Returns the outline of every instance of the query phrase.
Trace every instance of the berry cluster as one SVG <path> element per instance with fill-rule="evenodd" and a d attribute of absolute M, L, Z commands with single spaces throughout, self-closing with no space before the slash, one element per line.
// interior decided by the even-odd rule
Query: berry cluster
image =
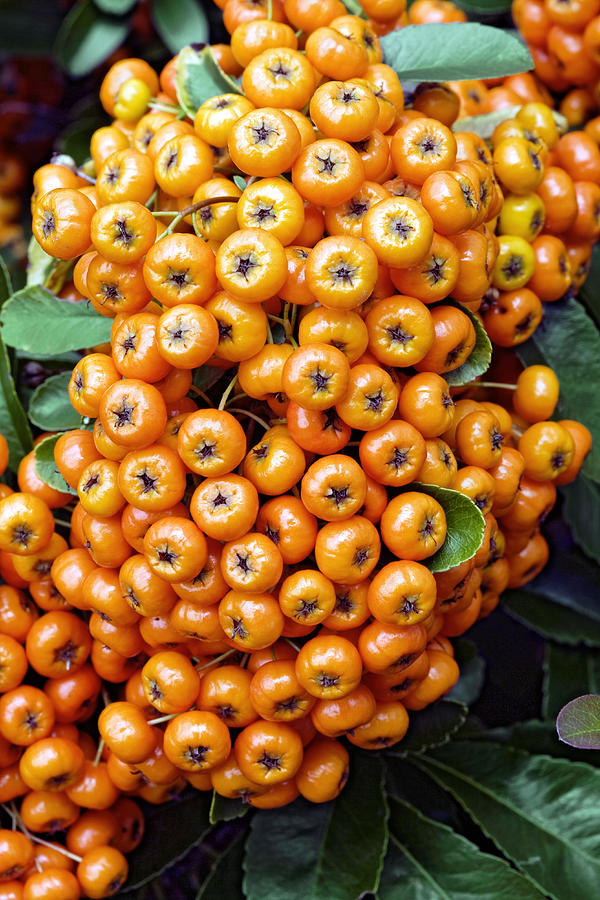
<path fill-rule="evenodd" d="M 268 810 L 302 796 L 317 804 L 337 797 L 348 777 L 349 743 L 369 751 L 402 741 L 410 716 L 445 694 L 460 677 L 450 640 L 493 611 L 505 586 L 522 586 L 543 568 L 549 551 L 538 527 L 556 500 L 556 485 L 574 479 L 592 442 L 583 424 L 551 421 L 560 389 L 554 373 L 544 365 L 525 368 L 513 385 L 473 380 L 453 389 L 446 380 L 470 361 L 483 327 L 498 346 L 510 349 L 532 335 L 548 303 L 581 284 L 599 227 L 600 151 L 582 153 L 580 136 L 559 135 L 551 109 L 532 101 L 494 131 L 491 148 L 476 134 L 451 131 L 447 88 L 417 91 L 414 108 L 405 109 L 401 82 L 382 57 L 376 29 L 332 0 L 272 0 L 273 18 L 243 16 L 244 2 L 229 0 L 224 11 L 232 46 L 214 49 L 224 71 L 241 74 L 242 93 L 222 93 L 203 102 L 192 121 L 177 104 L 175 57 L 158 76 L 142 59 L 115 62 L 102 83 L 100 98 L 113 123 L 95 132 L 85 168 L 46 164 L 34 174 L 33 230 L 45 252 L 76 263 L 66 296 L 113 319 L 110 344 L 82 354 L 72 373 L 68 394 L 83 424 L 55 441 L 55 466 L 78 499 L 47 485 L 36 472 L 35 450 L 21 461 L 17 492 L 0 485 L 0 794 L 19 830 L 0 832 L 1 880 L 16 884 L 14 897 L 50 897 L 37 882 L 60 880 L 61 899 L 115 894 L 127 876 L 126 858 L 143 835 L 143 819 L 133 796 L 161 804 L 189 785 Z M 427 567 L 448 537 L 440 487 L 466 495 L 482 513 L 483 540 L 473 556 L 442 572 Z M 55 528 L 54 509 L 71 512 L 68 541 Z M 364 9 L 385 21 L 399 5 L 380 1 Z M 66 848 L 39 837 L 64 830 Z M 1 440 L 1 470 L 9 457 Z"/>
<path fill-rule="evenodd" d="M 595 0 L 512 0 L 512 14 L 515 24 L 526 41 L 534 62 L 536 75 L 555 94 L 565 94 L 560 104 L 560 112 L 566 116 L 571 126 L 580 128 L 592 114 L 597 112 L 600 105 L 598 86 L 600 74 L 600 4 Z M 598 131 L 598 123 L 594 123 L 592 136 L 595 141 Z"/>

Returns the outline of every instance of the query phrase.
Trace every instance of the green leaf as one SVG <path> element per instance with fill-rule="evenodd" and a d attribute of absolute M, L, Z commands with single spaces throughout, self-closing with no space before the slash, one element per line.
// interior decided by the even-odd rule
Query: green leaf
<path fill-rule="evenodd" d="M 33 235 L 28 245 L 27 286 L 38 285 L 46 288 L 54 293 L 58 293 L 64 284 L 73 266 L 73 262 L 69 260 L 59 260 L 46 253 L 39 244 Z"/>
<path fill-rule="evenodd" d="M 80 426 L 81 417 L 71 405 L 68 393 L 68 385 L 70 378 L 70 373 L 66 372 L 48 378 L 34 391 L 29 407 L 29 417 L 32 423 L 44 431 L 68 430 Z"/>
<path fill-rule="evenodd" d="M 358 16 L 363 18 L 367 18 L 365 12 L 363 8 L 358 0 L 342 0 L 342 2 L 349 14 Z"/>
<path fill-rule="evenodd" d="M 492 345 L 479 318 L 467 308 L 458 304 L 454 304 L 471 319 L 476 333 L 476 343 L 471 353 L 463 365 L 452 371 L 444 374 L 444 378 L 450 386 L 460 386 L 470 383 L 487 371 L 490 365 L 492 357 Z"/>
<path fill-rule="evenodd" d="M 123 15 L 129 12 L 137 4 L 138 0 L 94 0 L 94 4 L 103 12 L 112 15 Z"/>
<path fill-rule="evenodd" d="M 557 718 L 556 726 L 558 735 L 561 741 L 575 747 L 583 749 L 600 749 L 600 696 L 596 694 L 588 694 L 573 699 L 563 707 Z"/>
<path fill-rule="evenodd" d="M 447 524 L 447 533 L 445 541 L 436 553 L 421 562 L 434 572 L 445 571 L 472 557 L 482 544 L 485 525 L 483 516 L 472 500 L 459 492 L 437 486 L 416 482 L 409 485 L 408 489 L 428 494 L 438 501 L 444 510 Z"/>
<path fill-rule="evenodd" d="M 534 719 L 514 723 L 510 725 L 485 730 L 468 736 L 472 740 L 490 741 L 507 745 L 513 748 L 535 754 L 543 754 L 558 758 L 564 758 L 596 765 L 598 761 L 598 755 L 593 751 L 582 751 L 560 742 L 557 734 L 555 721 L 543 721 Z"/>
<path fill-rule="evenodd" d="M 242 191 L 244 191 L 247 185 L 245 179 L 241 176 L 237 175 L 233 175 L 232 179 L 238 188 Z"/>
<path fill-rule="evenodd" d="M 542 710 L 544 718 L 555 719 L 561 708 L 575 696 L 588 693 L 600 693 L 600 655 L 597 651 L 571 648 L 548 643 L 545 648 L 544 659 L 543 695 Z"/>
<path fill-rule="evenodd" d="M 456 0 L 456 5 L 465 11 L 471 13 L 483 15 L 496 15 L 507 12 L 511 9 L 511 0 Z"/>
<path fill-rule="evenodd" d="M 564 499 L 562 510 L 563 516 L 569 527 L 573 538 L 586 554 L 600 563 L 600 487 L 580 472 L 574 482 L 560 489 Z"/>
<path fill-rule="evenodd" d="M 105 119 L 93 116 L 79 119 L 72 123 L 59 134 L 57 141 L 57 146 L 63 153 L 71 155 L 77 164 L 81 165 L 90 158 L 90 140 L 93 132 L 105 124 Z"/>
<path fill-rule="evenodd" d="M 2 257 L 0 255 L 0 309 L 12 294 L 12 286 L 9 271 Z"/>
<path fill-rule="evenodd" d="M 12 470 L 16 471 L 21 458 L 31 450 L 33 445 L 31 432 L 26 415 L 16 391 L 12 374 L 10 360 L 4 342 L 0 336 L 0 432 L 7 441 L 9 452 L 9 465 Z M 11 294 L 11 286 L 10 277 L 4 262 L 0 256 L 0 308 Z"/>
<path fill-rule="evenodd" d="M 240 89 L 235 81 L 222 71 L 209 46 L 205 47 L 199 51 L 190 46 L 186 46 L 179 52 L 176 68 L 176 75 L 175 80 L 178 99 L 180 104 L 193 119 L 198 109 L 206 100 L 223 93 L 241 93 Z"/>
<path fill-rule="evenodd" d="M 600 624 L 595 620 L 577 613 L 565 607 L 541 597 L 522 590 L 509 590 L 502 595 L 502 602 L 505 609 L 513 618 L 545 637 L 570 645 L 583 644 L 593 647 L 600 647 Z"/>
<path fill-rule="evenodd" d="M 600 324 L 600 249 L 596 243 L 592 252 L 589 271 L 587 277 L 578 294 L 578 298 L 584 305 L 599 326 Z"/>
<path fill-rule="evenodd" d="M 471 132 L 475 133 L 484 139 L 490 139 L 497 125 L 508 119 L 513 118 L 521 107 L 519 106 L 512 106 L 499 109 L 492 112 L 463 118 L 455 121 L 452 126 L 452 132 Z"/>
<path fill-rule="evenodd" d="M 30 353 L 52 355 L 86 346 L 91 346 L 109 341 L 112 320 L 100 315 L 85 302 L 73 303 L 60 300 L 47 290 L 38 286 L 30 286 L 14 294 L 2 309 L 2 336 L 7 344 Z"/>
<path fill-rule="evenodd" d="M 248 804 L 243 803 L 241 799 L 231 799 L 225 798 L 213 791 L 209 817 L 210 823 L 215 824 L 220 821 L 228 821 L 245 816 L 249 810 Z"/>
<path fill-rule="evenodd" d="M 387 844 L 387 807 L 384 791 L 384 767 L 380 755 L 356 753 L 351 758 L 349 783 L 334 802 L 313 805 L 301 799 L 284 808 L 256 813 L 252 820 L 246 845 L 244 891 L 247 900 L 316 900 L 348 900 L 368 891 L 376 890 Z"/>
<path fill-rule="evenodd" d="M 61 24 L 64 13 L 57 3 L 39 3 L 39 0 L 0 0 L 0 20 L 2 24 L 0 31 L 0 53 L 14 55 L 17 49 L 20 56 L 48 56 L 48 50 Z"/>
<path fill-rule="evenodd" d="M 244 848 L 246 832 L 242 832 L 232 843 L 228 845 L 225 851 L 218 855 L 213 864 L 209 875 L 196 896 L 195 900 L 235 900 L 243 897 L 242 883 Z"/>
<path fill-rule="evenodd" d="M 77 495 L 77 491 L 70 487 L 57 469 L 54 457 L 54 450 L 57 442 L 61 434 L 53 434 L 37 444 L 35 448 L 35 467 L 37 475 L 47 484 L 56 490 Z"/>
<path fill-rule="evenodd" d="M 554 545 L 549 561 L 540 575 L 527 585 L 527 591 L 553 601 L 571 609 L 577 613 L 594 619 L 600 623 L 600 603 L 598 595 L 598 585 L 600 574 L 598 566 L 586 557 L 576 548 L 565 551 Z"/>
<path fill-rule="evenodd" d="M 481 900 L 540 900 L 544 897 L 533 884 L 509 866 L 504 860 L 479 850 L 477 846 L 445 825 L 425 817 L 415 808 L 401 801 L 392 800 L 390 804 L 390 849 L 386 857 L 379 890 L 376 897 L 380 900 L 420 900 Z M 402 884 L 401 895 L 397 891 Z"/>
<path fill-rule="evenodd" d="M 207 42 L 209 38 L 209 27 L 207 18 L 201 6 L 194 0 L 179 0 L 175 3 L 170 0 L 152 0 L 152 19 L 158 33 L 170 51 L 174 54 L 178 53 L 186 44 Z"/>
<path fill-rule="evenodd" d="M 468 710 L 464 704 L 442 699 L 422 710 L 411 713 L 409 728 L 405 738 L 395 747 L 386 752 L 386 756 L 402 756 L 408 753 L 420 753 L 430 748 L 445 744 L 465 721 Z"/>
<path fill-rule="evenodd" d="M 526 365 L 530 365 L 531 342 L 544 362 L 554 370 L 560 382 L 560 397 L 556 418 L 570 418 L 580 421 L 590 429 L 593 439 L 592 449 L 583 466 L 583 472 L 596 482 L 600 482 L 600 405 L 597 401 L 597 385 L 600 381 L 600 333 L 581 304 L 575 299 L 544 304 L 544 317 L 531 339 L 516 350 Z"/>
<path fill-rule="evenodd" d="M 123 896 L 128 897 L 133 890 L 139 888 L 150 881 L 184 856 L 190 849 L 201 841 L 210 828 L 208 818 L 211 795 L 207 792 L 195 792 L 166 804 L 144 807 L 146 827 L 144 839 L 140 845 L 129 857 L 129 877 L 124 889 Z"/>
<path fill-rule="evenodd" d="M 98 10 L 90 0 L 83 0 L 74 5 L 64 19 L 57 35 L 54 47 L 54 57 L 58 63 L 71 77 L 78 78 L 86 75 L 107 58 L 124 42 L 129 30 L 129 22 L 118 18 L 110 17 Z"/>
<path fill-rule="evenodd" d="M 458 638 L 453 641 L 455 652 L 455 657 L 460 669 L 460 679 L 447 695 L 447 699 L 469 706 L 478 699 L 482 689 L 485 676 L 485 661 L 479 654 L 475 643 L 465 638 Z"/>
<path fill-rule="evenodd" d="M 411 25 L 391 32 L 380 39 L 385 62 L 393 68 L 403 81 L 435 81 L 487 79 L 519 73 L 533 68 L 533 61 L 528 50 L 518 39 L 502 30 L 477 23 L 448 23 L 442 24 Z"/>
<path fill-rule="evenodd" d="M 584 764 L 541 756 L 531 756 L 499 744 L 455 741 L 414 760 L 455 797 L 505 855 L 546 894 L 558 900 L 572 900 L 574 884 L 580 897 L 596 897 L 600 873 L 600 772 Z"/>
<path fill-rule="evenodd" d="M 464 813 L 458 803 L 426 772 L 412 763 L 414 756 L 404 758 L 398 757 L 387 766 L 386 783 L 388 794 L 419 808 L 422 814 L 444 822 L 455 830 L 463 830 L 465 818 Z"/>
<path fill-rule="evenodd" d="M 194 371 L 193 380 L 194 386 L 203 391 L 206 391 L 215 385 L 225 374 L 225 370 L 219 367 L 206 365 L 202 365 Z"/>
<path fill-rule="evenodd" d="M 457 132 L 473 132 L 486 140 L 490 139 L 496 127 L 504 121 L 513 118 L 521 107 L 516 105 L 492 111 L 492 112 L 463 118 L 455 121 L 452 126 L 452 131 Z M 553 109 L 553 116 L 561 134 L 568 129 L 568 124 L 564 116 Z"/>

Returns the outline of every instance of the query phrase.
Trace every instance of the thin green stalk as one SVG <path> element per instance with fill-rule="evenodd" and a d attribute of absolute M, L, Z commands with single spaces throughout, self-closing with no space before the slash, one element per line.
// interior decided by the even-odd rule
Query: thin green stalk
<path fill-rule="evenodd" d="M 217 664 L 221 661 L 227 658 L 237 651 L 233 648 L 227 651 L 206 663 L 201 666 L 196 666 L 196 671 L 200 672 L 208 668 L 213 665 Z"/>
<path fill-rule="evenodd" d="M 244 415 L 252 419 L 263 427 L 265 431 L 269 430 L 270 426 L 266 421 L 254 413 L 244 409 L 240 408 L 234 408 L 230 407 L 227 411 L 240 415 Z"/>
<path fill-rule="evenodd" d="M 237 380 L 237 373 L 232 379 L 226 389 L 221 398 L 218 408 L 220 410 L 224 410 L 227 402 L 227 400 L 236 384 L 238 379 Z"/>
<path fill-rule="evenodd" d="M 206 393 L 199 389 L 193 384 L 190 388 L 190 392 L 202 398 L 209 407 L 214 407 L 214 403 L 211 400 Z"/>
<path fill-rule="evenodd" d="M 17 822 L 19 828 L 31 841 L 61 853 L 65 856 L 71 859 L 77 863 L 81 863 L 82 857 L 70 852 L 60 844 L 49 842 L 30 832 L 25 825 L 20 815 L 17 811 L 14 803 L 11 803 L 9 815 Z M 8 807 L 4 808 L 8 811 Z"/>
<path fill-rule="evenodd" d="M 240 392 L 229 398 L 227 402 L 229 404 L 236 402 L 236 401 L 244 399 L 248 397 L 248 396 L 249 395 L 244 392 Z"/>
<path fill-rule="evenodd" d="M 177 225 L 187 216 L 191 215 L 203 208 L 218 203 L 237 203 L 239 198 L 230 196 L 222 196 L 220 197 L 210 198 L 200 201 L 185 208 L 178 213 L 175 213 L 175 217 L 164 232 L 156 239 L 159 240 L 172 233 Z M 153 215 L 158 216 L 167 214 L 169 215 L 174 214 L 168 211 L 153 212 Z"/>
<path fill-rule="evenodd" d="M 93 762 L 93 766 L 98 766 L 100 762 L 105 743 L 104 738 L 101 738 L 99 742 L 96 754 Z"/>
<path fill-rule="evenodd" d="M 61 519 L 55 517 L 55 523 L 66 528 L 71 528 L 71 523 L 65 520 Z"/>
<path fill-rule="evenodd" d="M 154 102 L 151 100 L 148 104 L 148 108 L 154 111 L 164 111 L 173 114 L 178 114 L 182 112 L 185 117 L 186 113 L 180 106 L 176 105 L 167 104 L 160 102 Z"/>
<path fill-rule="evenodd" d="M 516 390 L 517 386 L 516 384 L 503 383 L 499 383 L 484 381 L 477 381 L 472 384 L 473 387 L 480 387 L 497 389 L 508 390 Z"/>
<path fill-rule="evenodd" d="M 176 717 L 179 713 L 174 713 L 148 720 L 148 724 L 152 725 L 156 725 L 161 724 L 167 721 L 169 721 Z"/>

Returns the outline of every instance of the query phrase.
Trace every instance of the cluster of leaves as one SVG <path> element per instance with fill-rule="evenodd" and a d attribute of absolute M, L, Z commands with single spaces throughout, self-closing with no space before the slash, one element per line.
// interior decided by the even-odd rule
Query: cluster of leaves
<path fill-rule="evenodd" d="M 573 418 L 584 422 L 592 433 L 594 444 L 575 483 L 559 489 L 562 517 L 569 530 L 554 526 L 551 559 L 544 572 L 522 590 L 505 592 L 504 605 L 511 615 L 546 639 L 545 666 L 546 697 L 543 712 L 548 718 L 556 717 L 563 705 L 582 694 L 600 693 L 596 673 L 600 671 L 600 605 L 598 594 L 600 579 L 600 408 L 597 391 L 600 375 L 600 342 L 598 297 L 600 293 L 600 251 L 595 248 L 590 274 L 579 296 L 545 306 L 543 322 L 530 340 L 518 350 L 524 364 L 542 363 L 553 367 L 559 379 L 561 391 L 556 418 Z M 561 738 L 581 747 L 600 747 L 600 698 L 589 697 L 570 706 L 560 718 L 559 731 Z"/>
<path fill-rule="evenodd" d="M 468 719 L 466 705 L 449 698 L 415 716 L 406 739 L 398 747 L 379 753 L 352 752 L 350 782 L 336 801 L 316 806 L 300 799 L 282 810 L 251 811 L 239 801 L 227 801 L 204 794 L 188 795 L 167 808 L 149 812 L 147 841 L 134 857 L 130 886 L 123 896 L 135 900 L 149 900 L 162 869 L 191 845 L 205 841 L 209 823 L 230 822 L 229 837 L 217 853 L 211 852 L 211 866 L 195 882 L 196 900 L 243 897 L 254 900 L 267 896 L 280 900 L 345 900 L 371 893 L 380 900 L 477 896 L 486 900 L 510 895 L 516 900 L 571 899 L 574 882 L 583 896 L 593 896 L 600 872 L 600 837 L 596 823 L 600 796 L 600 772 L 585 762 L 560 757 L 565 751 L 554 741 L 554 756 L 527 752 L 549 737 L 541 723 L 526 723 L 513 729 L 484 730 Z"/>
<path fill-rule="evenodd" d="M 68 75 L 78 78 L 88 74 L 104 61 L 128 39 L 140 0 L 77 0 L 65 17 L 58 3 L 40 4 L 34 0 L 24 0 L 18 4 L 11 0 L 0 0 L 0 14 L 3 26 L 0 36 L 0 52 L 12 53 L 17 46 L 22 53 L 46 55 L 50 49 L 55 60 Z M 152 25 L 169 53 L 175 54 L 186 44 L 192 42 L 206 42 L 209 37 L 209 5 L 199 0 L 150 0 L 149 9 Z M 31 22 L 36 21 L 36 28 L 32 29 Z"/>

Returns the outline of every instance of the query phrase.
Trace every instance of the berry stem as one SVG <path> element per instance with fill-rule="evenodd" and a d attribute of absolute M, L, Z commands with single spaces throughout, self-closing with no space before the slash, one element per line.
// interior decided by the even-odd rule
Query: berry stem
<path fill-rule="evenodd" d="M 274 343 L 273 333 L 272 332 L 269 320 L 269 316 L 268 315 L 266 321 L 267 339 L 267 343 L 272 344 Z"/>
<path fill-rule="evenodd" d="M 286 642 L 297 652 L 299 652 L 300 648 L 295 642 L 288 638 L 285 638 Z"/>
<path fill-rule="evenodd" d="M 98 766 L 100 762 L 105 744 L 104 738 L 100 738 L 97 750 L 93 763 L 94 767 Z"/>
<path fill-rule="evenodd" d="M 265 420 L 253 413 L 247 410 L 240 408 L 232 408 L 230 407 L 228 411 L 233 413 L 234 412 L 238 414 L 247 416 L 255 421 L 263 427 L 267 431 L 271 427 Z"/>
<path fill-rule="evenodd" d="M 76 174 L 83 179 L 89 183 L 95 185 L 97 180 L 91 176 L 87 175 L 81 168 L 76 168 Z"/>
<path fill-rule="evenodd" d="M 169 113 L 176 114 L 183 112 L 185 116 L 185 111 L 180 106 L 172 104 L 166 104 L 158 101 L 154 101 L 151 99 L 148 104 L 148 108 L 154 111 L 164 111 Z"/>
<path fill-rule="evenodd" d="M 214 407 L 214 405 L 206 393 L 196 387 L 193 384 L 190 388 L 190 392 L 202 398 L 209 407 Z"/>
<path fill-rule="evenodd" d="M 15 810 L 13 804 L 9 805 L 5 804 L 0 804 L 1 807 L 4 811 L 11 819 L 12 824 L 11 827 L 13 831 L 17 829 L 17 815 Z"/>
<path fill-rule="evenodd" d="M 219 403 L 218 410 L 224 410 L 227 402 L 227 400 L 234 388 L 237 382 L 237 373 L 231 380 L 223 394 Z"/>
<path fill-rule="evenodd" d="M 146 202 L 145 206 L 150 209 L 154 204 L 157 198 L 158 194 L 158 189 L 155 189 L 154 191 Z"/>
<path fill-rule="evenodd" d="M 152 725 L 156 725 L 161 724 L 167 721 L 169 721 L 176 717 L 180 713 L 174 713 L 148 720 L 148 724 Z"/>
<path fill-rule="evenodd" d="M 48 848 L 55 850 L 60 853 L 73 860 L 74 862 L 79 863 L 82 861 L 82 857 L 68 851 L 59 844 L 53 844 L 27 831 L 23 825 L 21 824 L 24 834 L 34 842 L 42 845 Z"/>
<path fill-rule="evenodd" d="M 192 219 L 192 223 L 194 230 L 195 234 L 203 240 L 206 240 L 199 228 L 197 220 L 197 212 L 194 212 L 191 217 Z"/>
<path fill-rule="evenodd" d="M 497 389 L 508 390 L 516 390 L 516 384 L 502 383 L 491 382 L 485 381 L 474 382 L 474 387 L 480 387 Z"/>
<path fill-rule="evenodd" d="M 171 215 L 175 217 L 164 232 L 156 239 L 159 240 L 167 235 L 172 233 L 175 228 L 186 216 L 191 215 L 201 209 L 208 206 L 219 203 L 237 203 L 239 198 L 230 196 L 222 196 L 220 197 L 210 198 L 200 201 L 185 208 L 178 213 L 174 211 L 156 211 L 151 214 L 158 216 Z"/>
<path fill-rule="evenodd" d="M 82 857 L 70 852 L 60 844 L 48 842 L 41 838 L 36 834 L 31 833 L 24 824 L 22 819 L 13 803 L 11 803 L 9 815 L 18 823 L 19 828 L 23 833 L 27 837 L 33 842 L 37 843 L 51 849 L 56 850 L 77 863 L 81 863 Z M 8 807 L 4 807 L 8 812 Z"/>
<path fill-rule="evenodd" d="M 196 671 L 200 672 L 221 661 L 227 658 L 234 653 L 238 651 L 232 648 L 201 666 L 196 666 Z"/>
<path fill-rule="evenodd" d="M 55 522 L 56 524 L 70 529 L 71 525 L 71 523 L 66 520 L 60 519 L 55 517 Z"/>
<path fill-rule="evenodd" d="M 248 396 L 245 392 L 241 392 L 236 394 L 228 399 L 227 404 L 230 404 L 243 399 L 248 398 Z"/>

